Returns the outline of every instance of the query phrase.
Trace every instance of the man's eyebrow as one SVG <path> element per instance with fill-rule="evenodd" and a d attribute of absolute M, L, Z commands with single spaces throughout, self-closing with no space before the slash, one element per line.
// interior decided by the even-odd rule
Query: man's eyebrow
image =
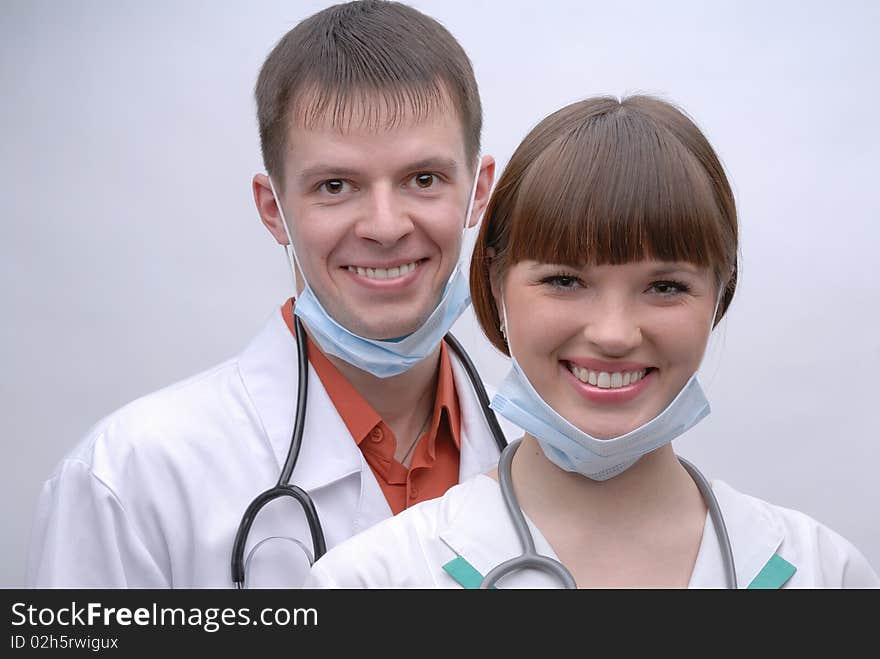
<path fill-rule="evenodd" d="M 358 178 L 363 174 L 360 170 L 326 163 L 319 163 L 298 173 L 297 177 L 302 183 L 317 179 L 354 178 Z M 422 171 L 435 171 L 452 172 L 459 168 L 459 164 L 455 159 L 443 157 L 429 157 L 403 165 L 401 169 L 401 174 Z"/>
<path fill-rule="evenodd" d="M 359 176 L 360 172 L 354 169 L 336 166 L 322 163 L 308 168 L 298 174 L 299 179 L 304 182 L 318 178 L 325 178 L 329 179 L 340 178 L 354 178 Z"/>
<path fill-rule="evenodd" d="M 432 170 L 453 171 L 459 166 L 456 160 L 442 157 L 430 157 L 408 164 L 404 169 L 408 171 L 423 170 Z"/>

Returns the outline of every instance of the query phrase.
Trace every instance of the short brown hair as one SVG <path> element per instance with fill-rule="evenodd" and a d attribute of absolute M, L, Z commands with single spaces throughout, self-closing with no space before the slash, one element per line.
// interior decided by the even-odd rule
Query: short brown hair
<path fill-rule="evenodd" d="M 272 50 L 262 66 L 255 89 L 262 152 L 265 167 L 271 176 L 281 179 L 289 125 L 292 119 L 307 127 L 329 118 L 334 126 L 342 126 L 351 121 L 353 107 L 365 107 L 373 110 L 365 120 L 373 123 L 381 116 L 390 126 L 412 111 L 419 119 L 440 108 L 452 107 L 461 119 L 466 153 L 469 160 L 475 160 L 480 144 L 482 113 L 478 90 L 470 60 L 458 42 L 439 22 L 404 4 L 374 0 L 364 0 L 331 6 L 302 21 L 287 33 Z"/>
<path fill-rule="evenodd" d="M 507 354 L 506 344 L 499 330 L 499 314 L 491 289 L 493 277 L 499 281 L 509 267 L 525 259 L 576 266 L 626 263 L 647 258 L 685 261 L 713 269 L 724 290 L 715 323 L 721 318 L 733 299 L 737 276 L 738 227 L 734 198 L 721 163 L 705 136 L 682 110 L 650 95 L 623 98 L 597 97 L 574 103 L 546 117 L 526 136 L 509 161 L 490 199 L 472 255 L 470 278 L 473 306 L 484 332 L 495 347 Z"/>

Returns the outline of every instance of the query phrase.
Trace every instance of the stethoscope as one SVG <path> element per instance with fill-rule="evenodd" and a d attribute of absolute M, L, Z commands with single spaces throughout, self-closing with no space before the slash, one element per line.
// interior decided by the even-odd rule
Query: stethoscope
<path fill-rule="evenodd" d="M 523 549 L 523 553 L 500 564 L 488 572 L 481 582 L 479 588 L 486 589 L 493 587 L 500 578 L 522 569 L 533 568 L 557 578 L 568 589 L 577 588 L 574 578 L 566 567 L 559 561 L 536 552 L 533 538 L 514 492 L 511 470 L 513 458 L 521 442 L 521 438 L 513 441 L 502 451 L 498 466 L 499 485 L 504 502 Z M 731 589 L 737 589 L 737 584 L 734 561 L 729 536 L 717 501 L 707 480 L 695 466 L 677 455 L 679 461 L 695 482 L 707 506 L 721 550 L 727 586 Z"/>
<path fill-rule="evenodd" d="M 233 547 L 231 564 L 232 580 L 238 590 L 246 586 L 246 563 L 244 555 L 247 538 L 256 516 L 267 503 L 282 497 L 290 497 L 300 505 L 305 515 L 310 531 L 313 555 L 303 543 L 293 538 L 284 538 L 295 542 L 303 550 L 311 566 L 326 552 L 326 542 L 314 502 L 305 490 L 288 482 L 296 465 L 301 445 L 307 402 L 308 372 L 308 352 L 305 330 L 299 317 L 294 315 L 298 360 L 298 388 L 295 419 L 288 453 L 277 484 L 256 497 L 245 511 L 236 534 Z M 459 359 L 464 368 L 477 396 L 483 414 L 499 450 L 503 453 L 507 447 L 507 441 L 489 404 L 488 395 L 476 368 L 464 349 L 451 333 L 446 333 L 445 341 Z M 267 538 L 253 548 L 249 556 L 264 542 L 274 538 Z"/>

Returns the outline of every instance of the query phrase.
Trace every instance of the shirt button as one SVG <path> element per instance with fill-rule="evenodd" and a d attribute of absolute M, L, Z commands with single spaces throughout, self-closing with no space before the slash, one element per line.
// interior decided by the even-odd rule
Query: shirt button
<path fill-rule="evenodd" d="M 372 441 L 378 443 L 382 441 L 383 437 L 383 432 L 381 428 L 375 426 L 370 433 L 370 437 Z"/>
<path fill-rule="evenodd" d="M 412 487 L 410 493 L 410 498 L 414 499 L 417 498 L 418 494 L 418 489 L 414 487 Z"/>

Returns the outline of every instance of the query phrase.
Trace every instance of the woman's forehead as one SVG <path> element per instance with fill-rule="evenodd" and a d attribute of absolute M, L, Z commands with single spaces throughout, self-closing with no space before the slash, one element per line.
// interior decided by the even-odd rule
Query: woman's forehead
<path fill-rule="evenodd" d="M 643 271 L 658 275 L 681 272 L 698 275 L 708 272 L 710 267 L 683 260 L 666 260 L 647 258 L 619 263 L 607 263 L 583 262 L 574 264 L 551 261 L 529 259 L 525 259 L 516 264 L 531 270 L 541 270 L 554 267 L 562 267 L 580 270 L 592 270 L 607 271 L 611 270 L 626 271 Z"/>

